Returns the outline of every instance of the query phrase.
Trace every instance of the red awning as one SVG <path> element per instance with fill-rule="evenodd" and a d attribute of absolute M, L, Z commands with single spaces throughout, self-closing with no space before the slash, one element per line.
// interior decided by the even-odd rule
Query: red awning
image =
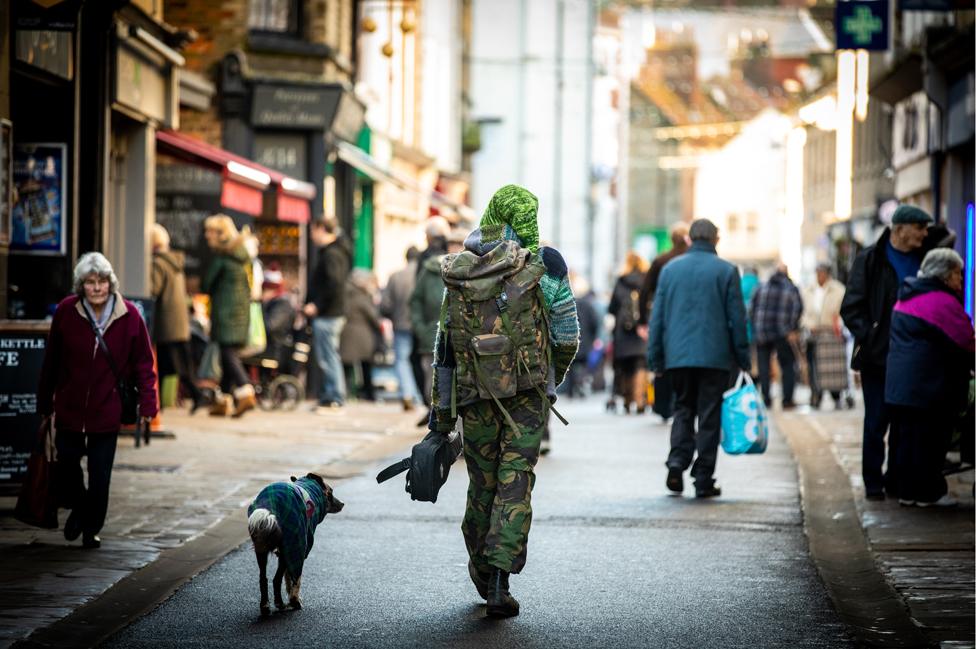
<path fill-rule="evenodd" d="M 156 135 L 158 148 L 165 153 L 199 164 L 220 169 L 223 177 L 220 205 L 255 216 L 261 216 L 263 211 L 263 194 L 271 185 L 275 185 L 276 213 L 278 219 L 301 223 L 308 222 L 311 212 L 309 201 L 315 198 L 316 192 L 314 185 L 290 177 L 221 148 L 172 130 L 158 130 Z"/>

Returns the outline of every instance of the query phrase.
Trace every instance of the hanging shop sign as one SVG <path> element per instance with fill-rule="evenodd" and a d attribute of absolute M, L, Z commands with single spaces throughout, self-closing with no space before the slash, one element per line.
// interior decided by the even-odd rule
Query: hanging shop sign
<path fill-rule="evenodd" d="M 326 89 L 261 85 L 254 88 L 252 100 L 252 125 L 309 130 L 323 129 L 330 126 L 337 98 L 330 97 L 331 93 Z"/>
<path fill-rule="evenodd" d="M 63 143 L 25 143 L 14 146 L 13 163 L 13 180 L 15 197 L 11 213 L 10 236 L 10 249 L 12 253 L 47 255 L 65 255 L 66 219 L 66 199 L 67 145 Z"/>
<path fill-rule="evenodd" d="M 837 2 L 835 11 L 836 46 L 837 50 L 852 49 L 859 49 L 880 51 L 887 50 L 889 46 L 889 0 L 850 0 L 845 2 Z"/>
<path fill-rule="evenodd" d="M 17 0 L 15 7 L 15 26 L 17 30 L 73 31 L 77 26 L 79 10 L 83 0 Z"/>

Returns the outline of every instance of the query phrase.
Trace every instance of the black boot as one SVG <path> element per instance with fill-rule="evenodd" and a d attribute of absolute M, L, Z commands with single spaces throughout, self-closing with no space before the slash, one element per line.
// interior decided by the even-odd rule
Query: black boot
<path fill-rule="evenodd" d="M 505 618 L 519 615 L 519 603 L 511 595 L 509 591 L 509 573 L 496 568 L 492 570 L 488 586 L 487 609 L 487 616 L 493 618 Z"/>

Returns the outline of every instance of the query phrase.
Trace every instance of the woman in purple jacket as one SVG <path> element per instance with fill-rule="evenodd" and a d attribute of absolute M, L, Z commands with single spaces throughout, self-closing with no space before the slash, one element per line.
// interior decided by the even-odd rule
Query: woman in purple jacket
<path fill-rule="evenodd" d="M 64 299 L 57 307 L 51 324 L 38 392 L 38 410 L 47 419 L 54 417 L 55 443 L 58 454 L 58 486 L 62 501 L 72 510 L 64 526 L 65 539 L 72 541 L 82 534 L 84 548 L 100 547 L 99 534 L 107 512 L 110 479 L 121 422 L 122 406 L 112 363 L 122 377 L 129 377 L 138 388 L 140 424 L 146 424 L 157 412 L 156 378 L 150 341 L 146 326 L 135 305 L 123 299 L 118 290 L 118 281 L 108 260 L 101 253 L 93 252 L 82 256 L 75 267 L 73 275 L 75 294 Z M 80 462 L 82 455 L 88 455 L 88 484 L 86 489 Z M 112 358 L 111 363 L 96 338 L 97 327 Z"/>
<path fill-rule="evenodd" d="M 923 260 L 917 277 L 905 278 L 891 319 L 891 335 L 886 369 L 885 400 L 893 408 L 893 422 L 899 433 L 896 459 L 899 503 L 904 506 L 952 506 L 957 503 L 948 493 L 942 470 L 953 423 L 968 399 L 968 384 L 973 366 L 974 329 L 962 303 L 963 260 L 951 249 L 939 248 L 929 252 Z"/>

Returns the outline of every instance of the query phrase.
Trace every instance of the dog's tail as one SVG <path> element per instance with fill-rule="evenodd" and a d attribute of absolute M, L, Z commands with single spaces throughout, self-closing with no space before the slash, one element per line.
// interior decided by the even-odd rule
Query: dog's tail
<path fill-rule="evenodd" d="M 282 532 L 275 515 L 265 508 L 258 508 L 248 517 L 248 531 L 256 550 L 260 552 L 270 552 L 279 546 L 282 538 Z"/>

